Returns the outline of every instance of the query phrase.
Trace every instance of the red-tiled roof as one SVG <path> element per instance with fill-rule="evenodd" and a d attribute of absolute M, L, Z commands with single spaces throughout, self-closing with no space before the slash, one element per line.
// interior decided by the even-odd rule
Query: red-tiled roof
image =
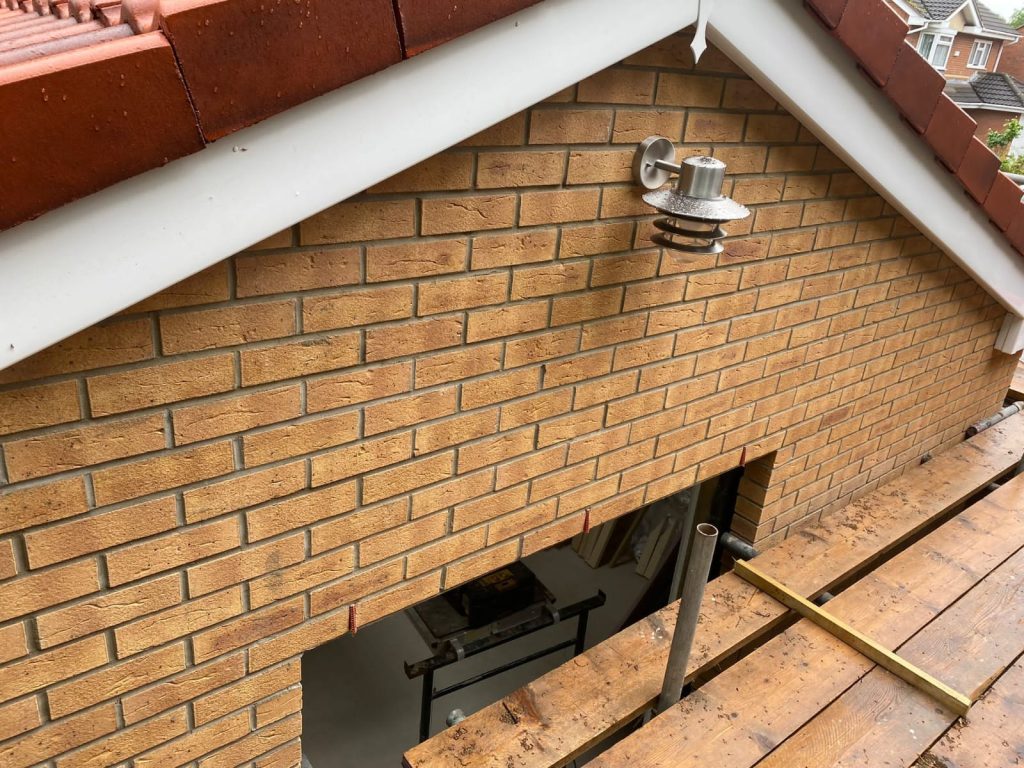
<path fill-rule="evenodd" d="M 540 1 L 537 0 L 201 0 L 0 0 L 0 229 L 6 229 L 73 200 L 202 148 L 212 141 Z"/>
<path fill-rule="evenodd" d="M 905 40 L 907 29 L 905 22 L 882 0 L 805 0 L 805 4 L 823 24 L 851 53 L 870 80 L 883 89 L 899 110 L 909 126 L 927 142 L 940 162 L 960 181 L 966 191 L 985 211 L 989 217 L 1006 235 L 1016 250 L 1024 254 L 1024 205 L 1019 187 L 998 171 L 999 159 L 974 134 L 978 124 L 943 93 L 944 80 Z"/>

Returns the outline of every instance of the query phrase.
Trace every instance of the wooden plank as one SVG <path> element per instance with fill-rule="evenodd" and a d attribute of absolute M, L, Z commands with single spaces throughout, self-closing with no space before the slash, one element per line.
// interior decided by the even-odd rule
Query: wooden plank
<path fill-rule="evenodd" d="M 634 768 L 668 765 L 678 768 L 714 765 L 718 768 L 750 768 L 875 666 L 870 661 L 804 619 L 733 666 L 589 764 L 590 768 L 610 768 L 627 764 Z M 1024 480 L 1021 476 L 911 546 L 829 602 L 829 611 L 890 647 L 897 647 L 1014 554 L 1024 544 Z"/>
<path fill-rule="evenodd" d="M 1024 657 L 1021 657 L 993 686 L 975 705 L 967 721 L 959 721 L 914 764 L 914 768 L 1005 768 L 1016 765 L 1024 765 Z"/>
<path fill-rule="evenodd" d="M 414 768 L 545 768 L 565 765 L 651 706 L 659 693 L 678 606 L 673 604 L 636 624 L 404 754 L 405 765 Z M 780 543 L 756 560 L 763 571 L 785 580 L 800 594 L 811 598 L 870 568 L 912 536 L 1016 465 L 1024 452 L 1024 416 L 1017 415 L 943 453 L 831 516 L 825 523 L 812 526 Z M 777 630 L 785 619 L 786 610 L 731 572 L 710 583 L 706 594 L 687 678 L 706 671 L 744 646 Z"/>
<path fill-rule="evenodd" d="M 936 705 L 933 700 L 885 671 L 875 668 L 757 765 L 761 768 L 810 768 L 840 766 L 864 768 L 912 764 L 922 751 L 957 720 L 956 714 Z M 901 653 L 913 660 L 920 660 L 957 686 L 977 697 L 1024 652 L 1024 550 L 1014 556 L 901 648 Z"/>
<path fill-rule="evenodd" d="M 783 584 L 761 572 L 753 565 L 744 561 L 736 561 L 734 571 L 745 580 L 796 612 L 886 670 L 930 696 L 948 709 L 960 715 L 966 715 L 973 701 L 954 690 L 918 667 L 912 664 L 836 617 L 795 593 Z"/>

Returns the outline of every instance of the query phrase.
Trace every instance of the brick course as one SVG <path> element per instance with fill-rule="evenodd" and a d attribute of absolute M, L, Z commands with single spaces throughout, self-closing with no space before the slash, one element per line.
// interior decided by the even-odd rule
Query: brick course
<path fill-rule="evenodd" d="M 370 621 L 580 532 L 587 512 L 594 525 L 749 461 L 734 530 L 764 546 L 896 476 L 923 456 L 959 441 L 965 425 L 999 408 L 1016 360 L 992 350 L 1004 310 L 719 52 L 708 51 L 699 71 L 690 67 L 685 35 L 668 39 L 449 150 L 0 374 L 0 759 L 1 764 L 163 764 L 169 755 L 204 766 L 296 765 L 300 732 L 298 654 Z M 691 257 L 650 247 L 651 215 L 628 180 L 633 144 L 654 131 L 682 143 L 681 155 L 710 152 L 731 164 L 726 190 L 754 208 L 718 257 Z"/>

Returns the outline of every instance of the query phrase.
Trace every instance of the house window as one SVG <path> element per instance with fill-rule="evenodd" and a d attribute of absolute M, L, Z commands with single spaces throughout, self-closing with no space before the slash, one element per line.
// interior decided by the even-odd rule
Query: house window
<path fill-rule="evenodd" d="M 948 60 L 953 40 L 953 35 L 930 33 L 922 33 L 918 49 L 920 54 L 934 67 L 941 70 L 945 68 Z"/>
<path fill-rule="evenodd" d="M 968 67 L 981 69 L 986 68 L 992 46 L 991 42 L 983 41 L 974 41 L 971 51 L 968 63 Z"/>

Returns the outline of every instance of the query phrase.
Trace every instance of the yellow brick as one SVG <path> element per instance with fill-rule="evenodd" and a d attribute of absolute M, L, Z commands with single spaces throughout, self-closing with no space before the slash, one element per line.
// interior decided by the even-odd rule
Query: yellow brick
<path fill-rule="evenodd" d="M 480 471 L 464 475 L 417 492 L 412 498 L 412 517 L 415 519 L 472 498 L 478 497 L 488 493 L 494 487 L 494 470 L 489 468 Z"/>
<path fill-rule="evenodd" d="M 315 417 L 259 433 L 245 435 L 243 439 L 243 451 L 246 467 L 257 466 L 348 443 L 359 437 L 359 413 L 349 412 L 338 414 Z"/>
<path fill-rule="evenodd" d="M 415 387 L 422 388 L 473 377 L 501 369 L 502 344 L 500 343 L 475 345 L 472 347 L 418 358 L 416 362 Z"/>
<path fill-rule="evenodd" d="M 746 119 L 746 115 L 712 112 L 691 112 L 688 116 L 684 138 L 685 142 L 741 142 Z"/>
<path fill-rule="evenodd" d="M 542 266 L 517 269 L 513 274 L 511 298 L 517 300 L 580 290 L 586 287 L 590 266 L 587 262 L 575 261 L 573 262 L 560 262 Z"/>
<path fill-rule="evenodd" d="M 621 69 L 607 69 L 579 82 L 577 101 L 584 102 L 637 104 L 651 104 L 654 94 L 655 72 Z"/>
<path fill-rule="evenodd" d="M 580 189 L 572 190 L 526 192 L 522 194 L 519 222 L 519 226 L 532 226 L 546 224 L 593 220 L 597 217 L 600 189 Z"/>
<path fill-rule="evenodd" d="M 185 513 L 187 523 L 199 522 L 266 501 L 295 493 L 305 487 L 306 478 L 304 462 L 299 461 L 281 466 L 242 475 L 216 483 L 208 483 L 184 493 Z"/>
<path fill-rule="evenodd" d="M 191 729 L 181 738 L 168 742 L 137 757 L 133 761 L 134 768 L 155 768 L 159 766 L 169 765 L 176 761 L 189 761 L 246 736 L 250 731 L 249 712 L 243 711 L 223 719 L 217 723 L 209 726 Z"/>
<path fill-rule="evenodd" d="M 526 136 L 526 112 L 520 112 L 495 124 L 462 142 L 462 146 L 514 146 L 523 144 Z"/>
<path fill-rule="evenodd" d="M 235 584 L 241 583 L 281 568 L 301 562 L 305 555 L 304 536 L 300 533 L 282 539 L 255 546 L 191 567 L 187 570 L 188 590 L 191 597 L 199 597 Z"/>
<path fill-rule="evenodd" d="M 369 368 L 364 367 L 340 374 L 313 380 L 307 382 L 307 409 L 311 413 L 342 407 L 407 392 L 411 389 L 412 363 L 400 363 L 392 365 Z"/>
<path fill-rule="evenodd" d="M 102 636 L 95 636 L 35 655 L 21 661 L 10 663 L 0 669 L 0 700 L 8 701 L 30 692 L 42 689 L 86 671 L 104 666 L 108 660 L 106 642 Z"/>
<path fill-rule="evenodd" d="M 297 417 L 301 414 L 300 394 L 298 385 L 242 395 L 177 409 L 172 412 L 175 443 L 181 445 L 222 436 Z"/>
<path fill-rule="evenodd" d="M 463 385 L 461 399 L 461 409 L 468 410 L 532 394 L 540 389 L 540 371 L 536 369 L 526 369 L 468 382 Z"/>
<path fill-rule="evenodd" d="M 630 143 L 638 143 L 651 135 L 662 135 L 675 142 L 681 139 L 685 113 L 681 111 L 656 110 L 649 109 L 621 109 L 616 111 L 611 140 L 615 144 Z"/>
<path fill-rule="evenodd" d="M 105 554 L 110 586 L 116 586 L 133 581 L 232 549 L 239 545 L 238 521 L 232 517 L 208 523 L 179 529 L 170 534 L 129 546 L 109 553 Z"/>
<path fill-rule="evenodd" d="M 454 452 L 450 451 L 432 457 L 411 462 L 393 469 L 388 469 L 363 477 L 362 503 L 367 504 L 393 497 L 450 477 L 453 472 Z"/>
<path fill-rule="evenodd" d="M 481 309 L 469 313 L 466 335 L 466 341 L 469 343 L 530 332 L 546 327 L 548 312 L 548 302 L 544 300 L 508 304 L 492 309 Z"/>
<path fill-rule="evenodd" d="M 800 126 L 794 118 L 788 115 L 751 115 L 748 121 L 746 137 L 747 142 L 790 142 L 796 140 Z"/>
<path fill-rule="evenodd" d="M 361 474 L 368 471 L 399 462 L 412 456 L 412 433 L 407 432 L 371 440 L 362 440 L 350 447 L 340 449 L 312 458 L 312 483 L 314 487 Z"/>
<path fill-rule="evenodd" d="M 241 352 L 241 369 L 242 385 L 248 386 L 334 370 L 354 365 L 359 362 L 359 332 L 349 332 L 325 335 L 256 349 L 246 349 Z"/>
<path fill-rule="evenodd" d="M 447 531 L 447 513 L 438 513 L 412 522 L 392 530 L 367 538 L 360 542 L 359 566 L 364 567 L 418 547 L 443 536 Z"/>
<path fill-rule="evenodd" d="M 188 669 L 183 673 L 171 677 L 155 685 L 122 697 L 122 705 L 125 722 L 129 724 L 139 722 L 160 712 L 194 699 L 205 693 L 219 688 L 245 676 L 245 653 L 240 653 L 222 658 L 212 663 Z"/>
<path fill-rule="evenodd" d="M 498 430 L 498 409 L 492 409 L 460 416 L 416 429 L 414 440 L 414 451 L 417 456 L 469 441 L 492 434 Z"/>
<path fill-rule="evenodd" d="M 316 557 L 308 558 L 296 565 L 285 569 L 280 569 L 249 582 L 251 608 L 258 608 L 275 602 L 300 592 L 304 592 L 324 583 L 344 577 L 352 572 L 355 564 L 355 552 L 352 546 Z"/>
<path fill-rule="evenodd" d="M 358 608 L 359 619 L 361 623 L 368 623 L 421 602 L 441 592 L 441 573 L 435 573 L 415 579 L 388 591 L 359 603 Z"/>
<path fill-rule="evenodd" d="M 84 513 L 89 507 L 86 497 L 83 478 L 75 477 L 22 489 L 0 491 L 0 533 L 7 533 Z"/>
<path fill-rule="evenodd" d="M 200 761 L 200 768 L 231 768 L 248 763 L 252 759 L 292 740 L 297 740 L 301 730 L 301 715 L 294 715 L 250 734 Z M 258 760 L 260 768 L 278 768 L 271 763 L 265 762 L 269 757 Z"/>
<path fill-rule="evenodd" d="M 531 426 L 505 433 L 468 445 L 460 446 L 458 450 L 458 473 L 463 474 L 487 466 L 493 465 L 510 458 L 521 455 L 533 449 L 535 428 Z"/>
<path fill-rule="evenodd" d="M 567 178 L 568 184 L 588 184 L 631 181 L 632 177 L 632 163 L 634 151 L 628 150 L 606 150 L 574 151 L 570 153 Z"/>
<path fill-rule="evenodd" d="M 712 108 L 718 107 L 722 99 L 724 80 L 716 77 L 709 77 L 703 74 L 689 75 L 664 72 L 659 79 L 656 103 L 660 105 Z"/>
<path fill-rule="evenodd" d="M 124 313 L 146 312 L 221 302 L 231 299 L 228 278 L 229 261 L 223 261 L 177 283 L 125 310 Z"/>
<path fill-rule="evenodd" d="M 57 722 L 48 724 L 0 747 L 0 763 L 6 766 L 21 768 L 43 763 L 53 755 L 58 755 L 116 731 L 118 727 L 117 713 L 114 704 L 110 703 Z"/>
<path fill-rule="evenodd" d="M 81 415 L 77 387 L 73 380 L 59 383 L 27 388 L 17 389 L 0 393 L 0 435 L 64 423 L 78 420 Z"/>
<path fill-rule="evenodd" d="M 303 327 L 306 332 L 312 332 L 354 327 L 393 320 L 405 319 L 412 316 L 413 302 L 413 286 L 394 286 L 354 291 L 332 295 L 308 296 L 303 299 Z"/>
<path fill-rule="evenodd" d="M 407 279 L 416 279 L 427 276 L 447 274 L 461 271 L 466 267 L 469 239 L 459 239 L 428 241 L 367 248 L 366 262 L 367 282 L 378 282 Z M 478 198 L 466 198 L 466 200 L 478 200 Z"/>
<path fill-rule="evenodd" d="M 571 393 L 567 389 L 528 397 L 506 405 L 502 406 L 499 427 L 504 432 L 523 425 L 537 422 L 570 411 Z"/>
<path fill-rule="evenodd" d="M 401 560 L 396 560 L 358 572 L 337 582 L 313 590 L 310 594 L 311 613 L 315 616 L 348 603 L 353 603 L 361 598 L 401 581 L 403 577 L 403 564 Z M 347 630 L 347 623 L 341 625 L 341 629 L 335 629 L 333 637 Z"/>
<path fill-rule="evenodd" d="M 118 658 L 124 658 L 192 634 L 207 627 L 241 614 L 243 610 L 241 588 L 236 587 L 193 600 L 152 615 L 144 617 L 114 630 L 114 635 Z"/>
<path fill-rule="evenodd" d="M 559 258 L 569 258 L 618 252 L 631 248 L 634 228 L 633 222 L 615 222 L 589 225 L 563 227 Z"/>
<path fill-rule="evenodd" d="M 514 152 L 487 152 L 479 154 L 477 172 L 477 186 L 481 189 L 557 185 L 562 182 L 565 166 L 565 153 L 560 151 L 516 151 Z"/>
<path fill-rule="evenodd" d="M 166 437 L 163 415 L 155 414 L 147 417 L 117 421 L 41 435 L 7 443 L 4 448 L 9 480 L 14 482 L 99 464 L 112 460 L 126 458 L 166 448 Z"/>
<path fill-rule="evenodd" d="M 507 274 L 494 274 L 490 275 L 476 275 L 460 278 L 420 283 L 418 287 L 417 314 L 422 316 L 502 303 L 505 299 L 508 291 L 509 278 Z"/>
<path fill-rule="evenodd" d="M 471 265 L 474 270 L 529 263 L 535 263 L 554 259 L 557 240 L 557 230 L 550 228 L 517 232 L 510 234 L 478 236 L 473 239 Z"/>
<path fill-rule="evenodd" d="M 751 80 L 738 78 L 726 80 L 722 106 L 727 109 L 732 109 L 772 111 L 776 108 L 777 104 L 773 98 Z"/>
<path fill-rule="evenodd" d="M 131 411 L 232 390 L 235 386 L 234 361 L 231 353 L 149 366 L 88 378 L 87 384 L 92 415 L 96 417 Z"/>
<path fill-rule="evenodd" d="M 578 350 L 582 331 L 578 328 L 569 328 L 561 330 L 529 336 L 506 342 L 505 367 L 509 369 L 556 358 L 571 354 Z"/>
<path fill-rule="evenodd" d="M 341 243 L 390 238 L 408 237 L 415 234 L 415 200 L 350 202 L 341 203 L 302 222 L 299 227 L 301 244 L 308 245 L 327 243 Z"/>
<path fill-rule="evenodd" d="M 95 560 L 86 560 L 49 570 L 40 574 L 24 575 L 19 578 L 0 585 L 0 621 L 4 621 L 57 605 L 64 602 L 99 591 L 97 564 Z"/>
<path fill-rule="evenodd" d="M 177 507 L 173 496 L 133 505 L 116 511 L 86 516 L 73 521 L 28 533 L 25 537 L 29 566 L 34 569 L 106 549 L 175 528 L 177 524 Z"/>
<path fill-rule="evenodd" d="M 451 387 L 414 395 L 408 395 L 398 400 L 376 403 L 365 408 L 363 433 L 366 437 L 451 415 L 456 411 L 456 387 Z"/>
<path fill-rule="evenodd" d="M 561 296 L 554 299 L 551 317 L 551 325 L 556 326 L 585 321 L 620 313 L 623 297 L 623 289 L 618 287 L 591 291 L 575 296 Z"/>
<path fill-rule="evenodd" d="M 193 655 L 198 664 L 269 636 L 300 623 L 303 619 L 303 598 L 298 597 L 265 608 L 247 613 L 220 626 L 205 631 L 192 636 Z"/>
<path fill-rule="evenodd" d="M 37 616 L 36 621 L 41 647 L 45 649 L 89 635 L 177 604 L 181 601 L 181 581 L 176 573 L 167 576 L 122 589 L 116 590 Z"/>
<path fill-rule="evenodd" d="M 395 527 L 409 520 L 409 499 L 401 499 L 369 508 L 363 508 L 314 527 L 311 532 L 311 550 L 314 555 L 346 545 L 369 536 Z"/>
<path fill-rule="evenodd" d="M 422 213 L 421 230 L 423 235 L 434 235 L 511 227 L 514 223 L 516 199 L 514 194 L 495 194 L 489 195 L 466 196 L 447 198 L 430 198 L 422 201 Z"/>
<path fill-rule="evenodd" d="M 0 372 L 0 384 L 36 379 L 58 374 L 82 371 L 146 360 L 154 356 L 151 320 L 146 318 L 116 321 L 90 327 Z"/>
<path fill-rule="evenodd" d="M 366 331 L 366 361 L 371 362 L 410 355 L 457 345 L 462 342 L 463 322 L 462 317 L 443 317 L 381 328 L 371 328 Z"/>
<path fill-rule="evenodd" d="M 478 528 L 473 530 L 447 537 L 436 543 L 413 552 L 408 555 L 407 577 L 413 577 L 434 570 L 445 564 L 483 548 L 486 542 L 486 532 L 484 528 Z"/>
<path fill-rule="evenodd" d="M 376 185 L 367 191 L 372 194 L 399 193 L 431 191 L 460 190 L 469 188 L 472 180 L 473 154 L 465 152 L 446 152 L 428 159 Z"/>
<path fill-rule="evenodd" d="M 360 279 L 360 252 L 358 248 L 341 248 L 336 249 L 236 256 L 235 261 L 236 293 L 239 298 L 309 290 L 357 284 Z"/>
<path fill-rule="evenodd" d="M 163 455 L 93 472 L 93 482 L 97 505 L 105 505 L 184 485 L 195 483 L 232 472 L 235 468 L 231 444 L 227 441 L 199 447 L 179 450 Z"/>
<path fill-rule="evenodd" d="M 293 301 L 283 301 L 254 304 L 235 305 L 230 307 L 164 315 L 160 316 L 161 343 L 164 354 L 176 354 L 267 340 L 295 334 L 295 306 Z"/>
<path fill-rule="evenodd" d="M 0 740 L 5 741 L 27 731 L 33 730 L 42 724 L 38 701 L 34 697 L 20 700 L 0 708 Z M 0 748 L 0 755 L 2 755 L 2 748 Z"/>
<path fill-rule="evenodd" d="M 444 580 L 444 589 L 450 589 L 460 584 L 487 573 L 501 566 L 514 561 L 519 553 L 519 541 L 511 541 L 483 551 L 450 565 L 446 566 Z"/>
<path fill-rule="evenodd" d="M 516 511 L 524 506 L 527 500 L 527 485 L 520 485 L 515 487 L 491 494 L 481 499 L 457 505 L 453 510 L 452 527 L 453 532 L 472 527 L 510 512 Z"/>
<path fill-rule="evenodd" d="M 354 481 L 310 492 L 304 495 L 255 510 L 247 511 L 246 516 L 249 543 L 257 541 L 350 511 L 356 507 L 356 487 Z"/>
<path fill-rule="evenodd" d="M 567 452 L 566 446 L 562 445 L 534 452 L 529 455 L 501 465 L 498 469 L 496 484 L 498 490 L 510 487 L 564 466 Z"/>
<path fill-rule="evenodd" d="M 567 144 L 604 143 L 608 141 L 613 111 L 609 109 L 562 109 L 546 108 L 532 110 L 529 140 L 531 144 Z"/>

